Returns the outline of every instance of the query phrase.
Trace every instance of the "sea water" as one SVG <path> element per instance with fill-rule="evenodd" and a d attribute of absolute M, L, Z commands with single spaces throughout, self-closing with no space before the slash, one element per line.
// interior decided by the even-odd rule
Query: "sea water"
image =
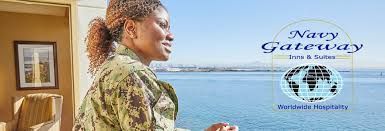
<path fill-rule="evenodd" d="M 179 100 L 179 111 L 176 123 L 176 127 L 187 128 L 193 130 L 203 130 L 213 123 L 224 122 L 239 126 L 240 130 L 248 131 L 261 130 L 385 130 L 385 76 L 381 76 L 379 71 L 355 71 L 353 80 L 351 72 L 341 72 L 345 85 L 353 81 L 354 89 L 354 94 L 348 93 L 341 93 L 331 100 L 340 101 L 354 99 L 353 107 L 350 111 L 332 112 L 325 111 L 321 112 L 304 111 L 292 112 L 280 112 L 274 111 L 272 107 L 274 102 L 272 87 L 272 83 L 279 83 L 281 72 L 273 73 L 276 77 L 272 82 L 272 72 L 158 72 L 157 75 L 160 79 L 170 82 L 174 87 L 177 93 Z M 298 103 L 298 102 L 287 97 L 289 102 Z M 346 87 L 342 91 L 349 92 L 350 87 Z"/>

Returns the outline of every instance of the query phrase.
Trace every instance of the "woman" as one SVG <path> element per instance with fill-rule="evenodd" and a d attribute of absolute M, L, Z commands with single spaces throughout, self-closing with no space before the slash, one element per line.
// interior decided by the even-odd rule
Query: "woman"
<path fill-rule="evenodd" d="M 111 0 L 107 9 L 106 20 L 99 18 L 94 19 L 90 24 L 90 29 L 86 40 L 88 56 L 90 60 L 90 65 L 89 70 L 95 77 L 93 84 L 87 93 L 79 110 L 73 130 L 134 130 L 177 130 L 174 125 L 178 109 L 178 103 L 176 95 L 172 87 L 168 83 L 158 80 L 155 73 L 148 67 L 152 60 L 164 61 L 168 60 L 171 50 L 172 42 L 174 37 L 170 31 L 169 18 L 168 13 L 159 0 Z M 219 130 L 237 130 L 237 126 L 229 126 L 228 123 L 216 123 L 205 130 Z"/>

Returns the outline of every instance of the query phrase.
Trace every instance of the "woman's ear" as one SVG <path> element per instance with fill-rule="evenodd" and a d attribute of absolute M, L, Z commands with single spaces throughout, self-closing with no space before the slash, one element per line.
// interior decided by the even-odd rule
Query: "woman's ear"
<path fill-rule="evenodd" d="M 136 21 L 130 20 L 126 20 L 124 24 L 124 30 L 130 37 L 130 38 L 134 39 L 137 38 L 136 29 L 137 28 L 135 22 Z"/>

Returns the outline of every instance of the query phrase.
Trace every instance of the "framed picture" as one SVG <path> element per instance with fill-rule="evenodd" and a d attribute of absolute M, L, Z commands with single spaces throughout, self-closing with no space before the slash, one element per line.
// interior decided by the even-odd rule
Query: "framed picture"
<path fill-rule="evenodd" d="M 50 42 L 28 41 L 14 41 L 14 42 L 16 69 L 17 90 L 32 89 L 58 89 L 57 65 L 56 50 L 56 42 Z"/>

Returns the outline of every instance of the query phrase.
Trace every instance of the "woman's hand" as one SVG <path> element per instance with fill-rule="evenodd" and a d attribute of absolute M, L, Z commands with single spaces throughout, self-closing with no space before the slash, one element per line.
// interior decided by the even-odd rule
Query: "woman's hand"
<path fill-rule="evenodd" d="M 238 127 L 236 126 L 230 126 L 229 123 L 228 123 L 220 122 L 222 123 L 217 123 L 212 125 L 206 129 L 204 130 L 207 131 L 238 131 Z"/>

